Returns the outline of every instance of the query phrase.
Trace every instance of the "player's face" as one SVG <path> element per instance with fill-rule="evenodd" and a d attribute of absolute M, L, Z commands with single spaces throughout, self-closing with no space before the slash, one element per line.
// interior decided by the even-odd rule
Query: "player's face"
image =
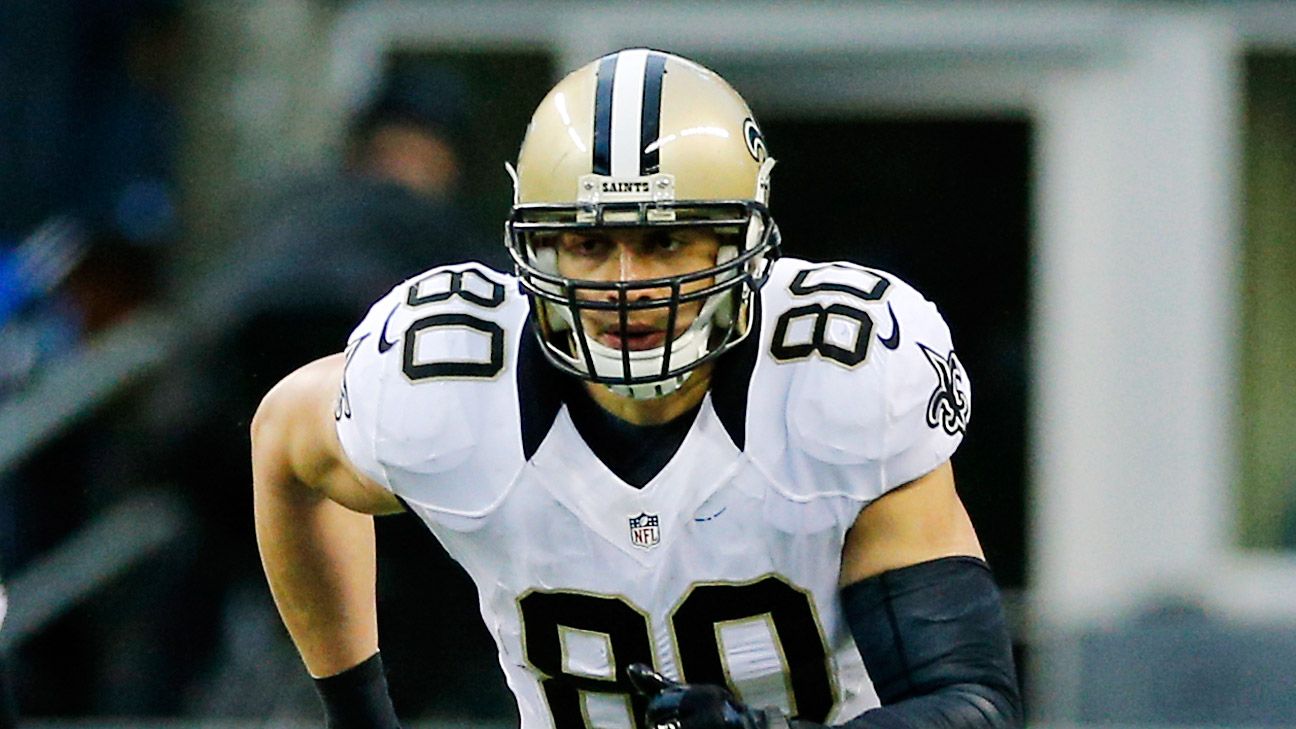
<path fill-rule="evenodd" d="M 559 274 L 569 278 L 603 282 L 648 280 L 694 273 L 715 266 L 720 242 L 712 231 L 699 228 L 635 228 L 608 230 L 568 231 L 558 236 L 557 261 Z M 616 349 L 645 350 L 663 346 L 667 333 L 669 306 L 630 310 L 623 332 L 618 312 L 611 310 L 588 310 L 582 313 L 582 325 L 587 335 L 604 345 Z M 676 335 L 685 331 L 698 315 L 702 300 L 681 303 L 673 329 Z M 635 289 L 629 300 L 667 299 L 672 295 L 669 287 Z M 617 302 L 618 292 L 585 290 L 578 295 L 584 299 Z M 681 288 L 682 295 L 697 291 L 715 282 L 712 278 L 685 283 Z"/>

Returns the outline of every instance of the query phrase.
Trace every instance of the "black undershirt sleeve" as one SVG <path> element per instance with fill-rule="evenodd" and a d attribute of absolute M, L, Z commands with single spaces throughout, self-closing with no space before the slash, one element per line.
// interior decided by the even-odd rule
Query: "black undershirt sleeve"
<path fill-rule="evenodd" d="M 359 664 L 336 675 L 313 680 L 324 707 L 327 729 L 401 729 L 390 698 L 380 653 L 376 653 Z"/>
<path fill-rule="evenodd" d="M 972 557 L 952 557 L 934 560 L 886 572 L 845 586 L 840 593 L 846 617 L 882 705 L 836 727 L 843 729 L 997 729 L 1022 725 L 1022 709 L 1009 636 L 999 592 L 986 562 Z M 802 729 L 822 726 L 794 720 L 791 726 Z"/>

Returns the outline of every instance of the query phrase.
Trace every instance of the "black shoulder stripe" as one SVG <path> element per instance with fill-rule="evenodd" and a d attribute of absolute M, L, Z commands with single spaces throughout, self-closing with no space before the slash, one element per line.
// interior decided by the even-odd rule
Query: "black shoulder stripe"
<path fill-rule="evenodd" d="M 613 54 L 602 58 L 596 71 L 596 91 L 595 95 L 592 170 L 595 175 L 610 175 L 611 167 L 611 144 L 613 83 L 619 54 Z"/>
<path fill-rule="evenodd" d="M 529 317 L 520 334 L 516 369 L 520 432 L 524 458 L 528 461 L 532 458 L 548 434 L 562 405 L 562 392 L 567 383 L 563 381 L 564 375 L 547 361 L 532 321 Z"/>
<path fill-rule="evenodd" d="M 417 514 L 414 510 L 402 495 L 396 494 L 392 492 L 396 499 L 400 504 L 403 508 L 406 513 L 413 514 Z"/>
<path fill-rule="evenodd" d="M 751 377 L 761 348 L 761 299 L 759 292 L 752 299 L 752 328 L 745 340 L 732 350 L 724 354 L 718 361 L 712 376 L 711 398 L 716 414 L 735 446 L 741 451 L 745 449 L 746 420 Z"/>
<path fill-rule="evenodd" d="M 662 85 L 665 71 L 666 57 L 658 53 L 650 53 L 647 57 L 643 90 L 640 131 L 640 148 L 641 152 L 640 167 L 640 175 L 650 175 L 658 172 L 660 165 L 659 148 L 656 144 L 660 133 Z"/>

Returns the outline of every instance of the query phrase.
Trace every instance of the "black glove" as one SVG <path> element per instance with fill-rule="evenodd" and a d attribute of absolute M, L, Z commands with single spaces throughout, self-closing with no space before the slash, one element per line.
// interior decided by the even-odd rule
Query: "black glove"
<path fill-rule="evenodd" d="M 627 674 L 634 688 L 649 700 L 645 714 L 647 729 L 786 729 L 790 726 L 782 713 L 774 709 L 750 709 L 722 687 L 709 684 L 681 684 L 665 677 L 645 664 L 635 663 L 627 667 Z"/>

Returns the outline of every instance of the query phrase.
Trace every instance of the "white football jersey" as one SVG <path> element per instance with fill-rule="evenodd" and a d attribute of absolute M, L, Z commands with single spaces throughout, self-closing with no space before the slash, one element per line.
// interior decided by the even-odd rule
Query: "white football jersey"
<path fill-rule="evenodd" d="M 711 387 L 678 451 L 642 489 L 624 483 L 583 442 L 561 397 L 564 377 L 546 362 L 527 317 L 529 305 L 513 277 L 472 264 L 439 268 L 403 283 L 376 304 L 349 340 L 345 375 L 336 413 L 343 448 L 357 468 L 394 493 L 423 520 L 477 584 L 481 613 L 498 646 L 500 664 L 517 699 L 524 728 L 635 727 L 641 704 L 624 675 L 626 665 L 641 661 L 678 680 L 726 685 L 746 703 L 817 721 L 847 719 L 878 703 L 840 607 L 837 584 L 844 537 L 863 507 L 885 492 L 929 472 L 951 456 L 963 436 L 970 410 L 969 386 L 942 318 L 930 302 L 894 276 L 848 263 L 817 264 L 783 257 L 759 294 L 755 328 L 745 342 L 717 363 Z"/>

